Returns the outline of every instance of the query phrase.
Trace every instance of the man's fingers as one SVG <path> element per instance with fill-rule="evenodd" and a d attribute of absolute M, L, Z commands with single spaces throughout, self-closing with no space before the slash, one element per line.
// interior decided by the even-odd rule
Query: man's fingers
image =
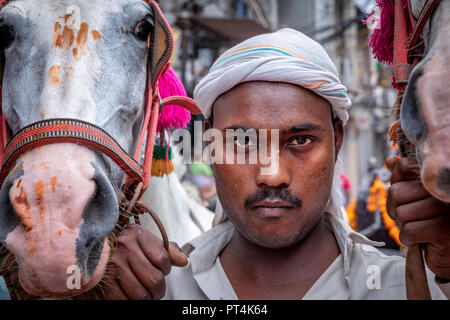
<path fill-rule="evenodd" d="M 393 220 L 397 219 L 397 211 L 400 206 L 422 200 L 430 197 L 430 195 L 422 185 L 420 180 L 411 180 L 407 181 L 402 181 L 390 186 L 387 192 L 388 193 L 386 207 L 387 205 L 387 211 L 389 215 Z"/>
<path fill-rule="evenodd" d="M 389 187 L 388 192 L 388 196 L 398 205 L 404 204 L 424 199 L 430 197 L 429 193 L 423 186 L 420 180 L 411 180 L 409 181 L 402 181 L 395 184 Z"/>
<path fill-rule="evenodd" d="M 401 228 L 399 236 L 402 243 L 407 246 L 412 246 L 413 244 L 426 243 L 436 243 L 443 240 L 448 238 L 448 231 L 450 227 L 449 219 L 442 216 L 440 216 L 432 219 L 415 221 L 405 223 Z"/>
<path fill-rule="evenodd" d="M 136 256 L 129 256 L 128 258 L 129 264 L 133 272 L 137 279 L 145 288 L 149 292 L 150 292 L 153 299 L 158 300 L 162 298 L 165 294 L 165 290 L 166 288 L 164 279 L 165 275 L 162 271 L 151 264 L 146 258 L 142 252 L 136 252 Z"/>
<path fill-rule="evenodd" d="M 171 268 L 171 262 L 169 254 L 164 247 L 162 240 L 148 230 L 143 230 L 138 238 L 138 242 L 140 249 L 144 253 L 146 257 L 154 266 L 162 271 L 166 275 L 170 272 Z"/>
<path fill-rule="evenodd" d="M 392 172 L 392 171 L 394 167 L 397 163 L 399 159 L 397 156 L 391 156 L 387 158 L 385 163 L 387 168 Z"/>
<path fill-rule="evenodd" d="M 408 222 L 431 219 L 439 216 L 442 212 L 442 207 L 437 199 L 430 197 L 425 199 L 405 204 L 397 207 L 396 212 L 396 218 L 402 225 Z M 427 210 L 422 209 L 427 207 Z"/>
<path fill-rule="evenodd" d="M 392 173 L 391 178 L 391 183 L 394 184 L 400 181 L 411 179 L 418 179 L 420 176 L 420 169 L 417 162 L 416 158 L 401 158 L 395 163 L 391 169 L 390 169 Z"/>
<path fill-rule="evenodd" d="M 181 252 L 181 250 L 176 243 L 172 242 L 170 242 L 169 249 L 169 253 L 172 263 L 174 266 L 183 267 L 187 265 L 188 264 L 188 260 L 186 256 Z"/>
<path fill-rule="evenodd" d="M 104 295 L 105 300 L 128 300 L 127 296 L 125 294 L 122 290 L 117 282 L 115 278 L 111 280 L 111 283 L 105 284 L 104 293 L 105 291 L 105 297 Z"/>
<path fill-rule="evenodd" d="M 147 300 L 152 298 L 151 294 L 145 288 L 136 277 L 131 270 L 129 265 L 126 267 L 120 267 L 118 273 L 116 270 L 116 275 L 117 281 L 120 287 L 129 299 L 134 300 Z"/>

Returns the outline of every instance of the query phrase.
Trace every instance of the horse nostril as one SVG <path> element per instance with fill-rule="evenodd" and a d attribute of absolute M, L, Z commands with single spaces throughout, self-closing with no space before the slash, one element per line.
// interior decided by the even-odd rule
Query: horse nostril
<path fill-rule="evenodd" d="M 108 235 L 113 229 L 118 217 L 119 211 L 117 197 L 111 184 L 104 172 L 106 170 L 93 163 L 95 170 L 94 180 L 96 185 L 95 190 L 88 204 L 84 209 L 82 216 L 82 223 L 77 241 L 76 252 L 78 262 L 83 269 L 87 276 L 91 276 L 94 272 L 101 257 L 105 242 Z"/>
<path fill-rule="evenodd" d="M 439 171 L 439 175 L 438 175 L 436 183 L 437 187 L 443 190 L 449 194 L 450 194 L 450 168 L 444 168 Z"/>
<path fill-rule="evenodd" d="M 24 173 L 21 171 L 13 174 L 6 179 L 0 191 L 0 243 L 5 243 L 7 237 L 9 233 L 13 231 L 17 226 L 21 224 L 21 221 L 15 211 L 9 195 L 10 190 L 14 184 L 14 181 L 20 177 Z"/>
<path fill-rule="evenodd" d="M 88 248 L 89 248 L 94 240 L 93 238 L 89 238 L 86 242 L 85 247 Z"/>

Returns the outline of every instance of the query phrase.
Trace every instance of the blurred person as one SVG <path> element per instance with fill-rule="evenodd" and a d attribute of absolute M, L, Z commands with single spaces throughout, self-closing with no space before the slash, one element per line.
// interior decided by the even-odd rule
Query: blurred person
<path fill-rule="evenodd" d="M 200 203 L 212 211 L 215 211 L 215 204 L 217 197 L 215 182 L 213 175 L 212 169 L 208 164 L 202 163 L 192 163 L 187 165 L 187 169 L 185 173 L 182 178 L 182 183 L 185 187 L 189 183 L 198 190 L 199 197 Z"/>

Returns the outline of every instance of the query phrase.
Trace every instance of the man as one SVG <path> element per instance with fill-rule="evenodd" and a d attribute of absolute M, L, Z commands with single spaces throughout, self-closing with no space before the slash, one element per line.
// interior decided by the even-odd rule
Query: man
<path fill-rule="evenodd" d="M 406 296 L 404 277 L 405 263 L 403 258 L 385 256 L 372 246 L 380 245 L 353 231 L 343 219 L 342 202 L 339 192 L 340 180 L 340 161 L 338 156 L 343 140 L 343 126 L 348 118 L 347 110 L 350 104 L 345 88 L 339 81 L 335 67 L 323 48 L 317 43 L 297 31 L 284 29 L 273 33 L 254 37 L 230 49 L 221 56 L 195 90 L 195 99 L 207 119 L 206 128 L 218 129 L 225 135 L 227 129 L 277 130 L 279 136 L 268 136 L 279 141 L 277 171 L 264 175 L 263 164 L 212 164 L 222 211 L 216 217 L 217 226 L 185 245 L 183 249 L 188 257 L 188 263 L 174 247 L 167 253 L 153 236 L 135 226 L 129 228 L 130 232 L 119 238 L 121 244 L 113 256 L 118 282 L 109 292 L 109 298 L 159 298 L 165 293 L 165 299 L 402 299 Z M 404 244 L 428 243 L 426 258 L 432 298 L 442 299 L 450 284 L 436 284 L 434 276 L 450 280 L 450 218 L 446 205 L 431 199 L 416 181 L 413 192 L 408 189 L 414 165 L 392 160 L 388 165 L 393 171 L 393 183 L 400 185 L 391 196 L 390 210 L 401 223 Z M 260 147 L 247 138 L 233 140 L 237 148 L 249 155 Z M 172 265 L 182 266 L 186 267 L 176 268 L 163 280 Z M 131 259 L 141 262 L 126 263 Z"/>

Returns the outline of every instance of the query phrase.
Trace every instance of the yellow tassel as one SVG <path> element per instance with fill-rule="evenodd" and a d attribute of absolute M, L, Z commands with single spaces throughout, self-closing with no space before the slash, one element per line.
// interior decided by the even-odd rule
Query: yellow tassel
<path fill-rule="evenodd" d="M 168 165 L 167 167 L 166 160 L 164 159 L 157 159 L 153 158 L 151 171 L 151 175 L 154 176 L 158 177 L 162 177 L 169 174 L 174 171 L 174 166 L 172 160 L 168 160 L 169 167 Z"/>

